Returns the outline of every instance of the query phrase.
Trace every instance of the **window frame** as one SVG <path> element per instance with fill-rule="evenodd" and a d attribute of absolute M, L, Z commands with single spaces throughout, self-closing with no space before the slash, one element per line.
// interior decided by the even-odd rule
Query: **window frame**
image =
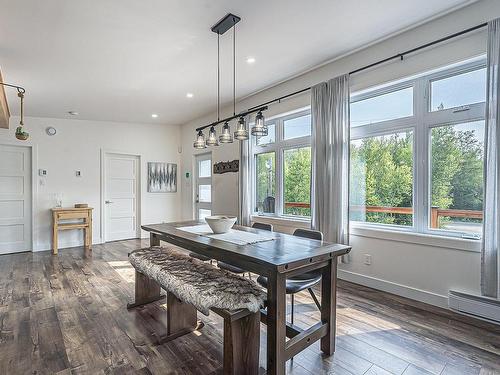
<path fill-rule="evenodd" d="M 411 130 L 413 134 L 413 225 L 408 227 L 396 225 L 351 221 L 350 225 L 354 228 L 379 229 L 446 237 L 453 237 L 463 240 L 469 240 L 473 237 L 463 232 L 430 228 L 431 178 L 431 137 L 433 128 L 469 122 L 485 120 L 485 102 L 477 103 L 432 112 L 431 103 L 431 85 L 433 81 L 458 75 L 486 67 L 486 59 L 483 57 L 474 61 L 459 64 L 393 84 L 387 84 L 382 87 L 351 94 L 351 103 L 367 99 L 390 92 L 397 91 L 406 87 L 413 86 L 413 116 L 406 117 L 353 127 L 350 128 L 351 135 L 350 140 L 355 140 Z"/>
<path fill-rule="evenodd" d="M 275 142 L 262 145 L 257 145 L 257 139 L 252 136 L 250 140 L 250 152 L 252 159 L 251 168 L 252 190 L 252 203 L 253 215 L 258 216 L 275 217 L 292 220 L 305 221 L 311 221 L 310 217 L 284 214 L 284 151 L 286 150 L 304 147 L 311 147 L 311 135 L 287 139 L 284 139 L 284 122 L 291 119 L 309 115 L 311 114 L 310 107 L 306 107 L 288 113 L 279 115 L 266 119 L 266 124 L 275 124 Z M 275 202 L 275 213 L 260 213 L 256 210 L 257 206 L 256 191 L 257 184 L 256 175 L 256 159 L 257 155 L 275 151 L 275 187 L 276 191 Z"/>

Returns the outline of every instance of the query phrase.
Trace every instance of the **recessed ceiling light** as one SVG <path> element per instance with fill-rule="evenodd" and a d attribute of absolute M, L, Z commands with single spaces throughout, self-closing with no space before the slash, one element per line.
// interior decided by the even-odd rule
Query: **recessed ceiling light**
<path fill-rule="evenodd" d="M 187 93 L 186 96 L 188 98 L 193 98 L 194 94 L 192 93 Z"/>
<path fill-rule="evenodd" d="M 246 60 L 246 61 L 248 64 L 252 64 L 255 63 L 256 59 L 253 57 L 248 57 Z"/>
<path fill-rule="evenodd" d="M 68 115 L 69 114 L 73 116 L 75 116 L 79 115 L 79 112 L 75 111 L 68 111 Z"/>
<path fill-rule="evenodd" d="M 158 114 L 152 114 L 151 117 L 154 118 L 158 118 Z"/>

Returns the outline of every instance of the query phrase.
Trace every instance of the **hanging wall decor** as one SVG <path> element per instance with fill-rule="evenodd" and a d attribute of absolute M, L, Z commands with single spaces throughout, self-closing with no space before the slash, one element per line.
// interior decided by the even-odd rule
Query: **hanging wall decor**
<path fill-rule="evenodd" d="M 239 160 L 232 160 L 234 161 L 221 162 L 215 163 L 213 166 L 213 173 L 216 174 L 223 174 L 229 172 L 238 172 L 239 170 Z"/>
<path fill-rule="evenodd" d="M 177 192 L 177 164 L 158 162 L 148 162 L 148 192 L 152 193 L 156 193 Z"/>

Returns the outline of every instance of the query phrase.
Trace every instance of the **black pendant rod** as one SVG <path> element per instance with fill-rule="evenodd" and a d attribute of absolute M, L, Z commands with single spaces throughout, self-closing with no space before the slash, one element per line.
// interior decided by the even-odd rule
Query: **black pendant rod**
<path fill-rule="evenodd" d="M 236 51 L 235 52 L 236 44 L 236 40 L 235 42 L 236 34 L 236 25 L 234 25 L 233 28 L 233 115 L 236 115 L 236 109 L 235 111 L 236 105 L 235 93 L 236 87 L 236 59 L 235 55 Z"/>
<path fill-rule="evenodd" d="M 489 24 L 486 22 L 475 26 L 430 42 L 394 55 L 383 59 L 362 67 L 354 70 L 348 73 L 350 75 L 356 74 L 363 71 L 388 62 L 397 59 L 403 60 L 404 56 L 429 47 L 460 36 L 485 27 Z M 271 100 L 248 109 L 251 110 L 263 106 L 265 106 L 302 93 L 310 90 L 312 86 L 305 88 L 280 97 Z"/>
<path fill-rule="evenodd" d="M 24 94 L 26 91 L 23 87 L 11 84 L 4 83 L 0 82 L 0 85 L 9 87 L 14 88 L 16 88 L 18 92 L 19 92 Z"/>
<path fill-rule="evenodd" d="M 221 35 L 217 34 L 217 121 L 221 120 L 220 119 L 220 36 Z"/>

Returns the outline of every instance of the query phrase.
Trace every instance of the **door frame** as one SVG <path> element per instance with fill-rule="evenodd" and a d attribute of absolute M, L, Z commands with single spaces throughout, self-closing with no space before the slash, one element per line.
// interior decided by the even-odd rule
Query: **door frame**
<path fill-rule="evenodd" d="M 36 172 L 38 169 L 38 145 L 30 143 L 25 144 L 21 144 L 17 142 L 5 140 L 0 140 L 0 146 L 6 146 L 25 147 L 30 148 L 31 160 L 31 208 L 30 212 L 31 216 L 31 249 L 25 251 L 28 252 L 35 252 L 35 226 L 37 222 L 34 212 L 37 212 L 37 204 L 35 197 L 38 197 L 39 193 L 38 188 L 39 186 Z"/>
<path fill-rule="evenodd" d="M 195 154 L 193 158 L 193 172 L 194 170 L 193 177 L 192 197 L 193 213 L 193 219 L 198 219 L 198 204 L 197 200 L 198 190 L 198 158 L 205 156 L 210 156 L 211 166 L 210 164 L 211 170 L 210 180 L 211 190 L 211 196 L 210 209 L 212 212 L 213 208 L 213 172 L 212 168 L 213 164 L 213 154 L 211 150 L 207 152 L 203 152 Z"/>
<path fill-rule="evenodd" d="M 138 160 L 138 167 L 136 183 L 137 194 L 136 195 L 136 234 L 137 238 L 141 238 L 141 212 L 142 190 L 141 188 L 142 184 L 142 154 L 127 152 L 107 149 L 101 149 L 100 156 L 101 171 L 100 192 L 100 243 L 106 243 L 105 232 L 106 227 L 105 208 L 106 178 L 106 158 L 108 154 L 122 155 L 136 157 Z"/>

